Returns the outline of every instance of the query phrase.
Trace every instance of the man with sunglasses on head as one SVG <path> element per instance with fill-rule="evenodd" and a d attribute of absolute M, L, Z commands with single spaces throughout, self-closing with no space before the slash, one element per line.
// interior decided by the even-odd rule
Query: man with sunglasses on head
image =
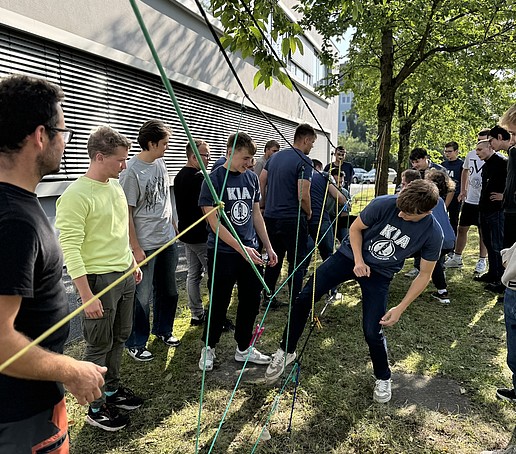
<path fill-rule="evenodd" d="M 36 187 L 43 176 L 58 173 L 65 146 L 72 139 L 72 131 L 66 128 L 61 103 L 64 97 L 61 88 L 44 80 L 16 75 L 0 79 L 0 273 L 2 277 L 0 285 L 0 364 L 2 364 L 67 315 L 69 311 L 68 302 L 62 279 L 63 261 L 62 254 L 54 232 L 35 194 Z M 0 398 L 2 405 L 0 416 L 0 452 L 12 454 L 24 452 L 68 453 L 68 421 L 64 397 L 63 384 L 82 406 L 100 396 L 106 369 L 89 362 L 78 361 L 62 354 L 70 327 L 66 324 L 35 346 L 0 373 Z"/>

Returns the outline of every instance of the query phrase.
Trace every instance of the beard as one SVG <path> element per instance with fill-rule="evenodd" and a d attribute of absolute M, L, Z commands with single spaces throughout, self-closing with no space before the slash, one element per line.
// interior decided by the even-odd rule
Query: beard
<path fill-rule="evenodd" d="M 47 175 L 59 173 L 60 169 L 61 160 L 63 156 L 64 151 L 64 147 L 60 146 L 53 140 L 49 144 L 46 151 L 42 154 L 38 155 L 36 161 L 39 172 L 41 178 Z"/>

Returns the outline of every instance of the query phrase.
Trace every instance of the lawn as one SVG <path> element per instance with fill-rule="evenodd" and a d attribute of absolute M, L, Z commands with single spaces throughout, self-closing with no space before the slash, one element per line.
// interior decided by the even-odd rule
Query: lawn
<path fill-rule="evenodd" d="M 393 390 L 393 402 L 383 405 L 372 402 L 373 377 L 367 348 L 361 332 L 360 288 L 353 282 L 341 285 L 342 299 L 329 307 L 321 318 L 322 328 L 315 330 L 304 353 L 291 429 L 288 433 L 294 386 L 290 380 L 279 398 L 280 387 L 266 385 L 258 380 L 243 381 L 237 389 L 223 425 L 211 453 L 251 453 L 268 416 L 271 440 L 259 442 L 256 453 L 478 453 L 483 450 L 504 447 L 510 438 L 515 422 L 513 406 L 494 399 L 497 386 L 510 386 L 510 375 L 505 363 L 505 337 L 502 306 L 494 295 L 472 280 L 473 269 L 476 262 L 478 238 L 473 228 L 464 260 L 464 270 L 447 271 L 451 304 L 445 307 L 430 298 L 431 287 L 406 311 L 398 324 L 387 330 L 391 365 L 395 376 L 418 377 L 443 383 L 431 400 L 444 402 L 438 391 L 447 396 L 454 385 L 459 391 L 452 397 L 461 403 L 456 412 L 433 405 L 413 404 L 410 393 L 406 402 L 396 400 L 396 393 L 403 395 L 404 389 Z M 85 409 L 76 404 L 70 396 L 68 402 L 72 453 L 195 453 L 202 372 L 198 368 L 201 328 L 189 326 L 189 312 L 183 284 L 174 332 L 183 342 L 178 349 L 168 349 L 152 337 L 150 347 L 156 357 L 151 363 L 137 363 L 124 353 L 122 372 L 123 383 L 145 398 L 145 406 L 131 413 L 131 425 L 118 433 L 107 433 L 85 424 Z M 224 334 L 217 350 L 216 369 L 207 374 L 203 398 L 199 452 L 208 453 L 235 383 L 234 341 L 231 334 Z M 287 315 L 287 308 L 282 308 L 267 315 L 258 347 L 262 352 L 273 353 L 277 348 Z M 390 304 L 396 305 L 411 282 L 400 272 L 391 285 Z M 80 342 L 70 345 L 68 353 L 80 358 L 84 345 Z M 234 304 L 229 310 L 234 320 Z M 427 393 L 424 388 L 413 393 Z M 270 410 L 277 404 L 276 412 Z"/>

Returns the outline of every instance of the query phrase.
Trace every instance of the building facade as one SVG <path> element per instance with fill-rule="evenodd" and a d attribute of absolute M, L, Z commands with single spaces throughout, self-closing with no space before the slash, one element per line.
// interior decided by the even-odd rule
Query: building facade
<path fill-rule="evenodd" d="M 347 123 L 347 119 L 348 113 L 351 109 L 354 96 L 353 92 L 349 91 L 344 93 L 340 93 L 338 99 L 338 134 L 346 134 L 348 131 Z"/>

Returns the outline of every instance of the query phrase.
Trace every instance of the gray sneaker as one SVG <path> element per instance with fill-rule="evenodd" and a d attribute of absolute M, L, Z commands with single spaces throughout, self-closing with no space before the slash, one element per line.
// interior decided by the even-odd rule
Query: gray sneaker
<path fill-rule="evenodd" d="M 419 270 L 415 268 L 412 269 L 403 275 L 409 278 L 414 278 L 418 276 L 419 274 Z"/>
<path fill-rule="evenodd" d="M 373 400 L 379 403 L 386 403 L 390 401 L 392 396 L 391 387 L 391 379 L 385 380 L 377 379 L 375 385 L 373 396 Z"/>
<path fill-rule="evenodd" d="M 211 371 L 213 368 L 214 360 L 216 357 L 215 352 L 215 348 L 205 347 L 203 347 L 201 353 L 200 359 L 198 364 L 200 370 L 204 370 L 204 366 L 206 369 L 206 371 Z"/>
<path fill-rule="evenodd" d="M 462 268 L 463 266 L 462 258 L 460 257 L 453 256 L 445 261 L 444 263 L 444 267 L 447 268 Z"/>
<path fill-rule="evenodd" d="M 284 373 L 285 367 L 294 361 L 296 357 L 296 353 L 288 353 L 286 356 L 284 351 L 280 347 L 273 355 L 272 360 L 267 369 L 265 375 L 265 379 L 268 384 L 273 383 Z"/>
<path fill-rule="evenodd" d="M 250 347 L 243 351 L 239 351 L 238 346 L 235 353 L 235 360 L 238 362 L 245 362 L 247 358 L 249 363 L 259 364 L 262 365 L 269 364 L 271 361 L 271 357 L 263 354 L 253 347 L 253 348 Z"/>
<path fill-rule="evenodd" d="M 487 269 L 487 262 L 485 258 L 480 258 L 477 262 L 476 266 L 475 267 L 474 274 L 476 274 L 480 275 L 485 273 Z"/>

